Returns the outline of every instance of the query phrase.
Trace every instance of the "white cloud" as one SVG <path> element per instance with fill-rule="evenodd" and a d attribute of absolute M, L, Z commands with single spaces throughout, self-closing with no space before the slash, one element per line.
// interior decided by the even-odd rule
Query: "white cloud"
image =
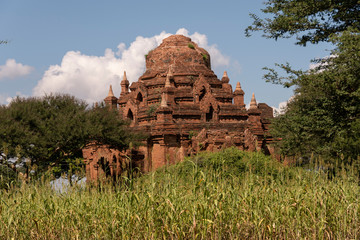
<path fill-rule="evenodd" d="M 331 54 L 331 55 L 321 58 L 317 58 L 316 61 L 319 61 L 314 63 L 309 64 L 309 70 L 317 70 L 317 72 L 321 72 L 325 70 L 324 69 L 320 67 L 325 67 L 329 65 L 330 64 L 326 61 L 333 59 L 331 58 L 334 58 L 338 56 L 336 55 Z"/>
<path fill-rule="evenodd" d="M 0 94 L 0 104 L 5 104 L 6 102 L 6 98 L 7 100 L 8 96 L 4 94 Z"/>
<path fill-rule="evenodd" d="M 274 117 L 278 116 L 279 115 L 284 114 L 287 106 L 289 102 L 293 100 L 295 96 L 291 96 L 287 101 L 281 102 L 279 103 L 278 107 L 272 107 L 274 110 Z"/>
<path fill-rule="evenodd" d="M 218 49 L 216 44 L 210 45 L 208 45 L 208 42 L 207 37 L 205 34 L 201 34 L 197 32 L 191 35 L 189 35 L 188 30 L 184 29 L 186 28 L 181 28 L 175 33 L 178 34 L 183 34 L 181 35 L 187 36 L 191 38 L 193 42 L 197 43 L 198 45 L 208 51 L 211 57 L 211 63 L 214 68 L 221 66 L 228 66 L 230 62 L 230 58 L 229 57 L 222 54 L 219 49 Z"/>
<path fill-rule="evenodd" d="M 20 92 L 16 92 L 16 93 L 15 97 L 11 97 L 7 94 L 0 94 L 0 104 L 4 104 L 7 105 L 14 99 L 18 96 L 21 97 L 25 97 L 23 98 L 29 97 L 25 95 Z"/>
<path fill-rule="evenodd" d="M 33 67 L 21 64 L 22 63 L 18 63 L 13 59 L 8 59 L 5 64 L 6 65 L 0 65 L 0 80 L 3 79 L 12 79 L 28 75 L 33 69 Z"/>
<path fill-rule="evenodd" d="M 119 43 L 115 52 L 110 49 L 105 50 L 104 56 L 89 56 L 76 51 L 70 51 L 65 54 L 60 65 L 51 65 L 33 90 L 33 95 L 42 95 L 54 92 L 68 93 L 85 100 L 89 103 L 102 100 L 107 94 L 109 85 L 112 84 L 116 96 L 118 96 L 120 91 L 120 83 L 125 69 L 130 83 L 136 81 L 142 75 L 145 70 L 145 60 L 144 56 L 151 50 L 160 45 L 163 39 L 171 35 L 171 34 L 164 31 L 159 34 L 148 38 L 139 36 L 133 41 L 127 49 L 125 43 Z M 207 39 L 206 35 L 195 32 L 191 36 L 186 29 L 182 28 L 177 31 L 177 34 L 182 34 L 188 36 L 201 47 L 205 48 L 210 53 L 213 67 L 229 65 L 229 57 L 223 55 L 218 49 L 216 45 L 208 45 Z"/>
<path fill-rule="evenodd" d="M 278 106 L 279 107 L 272 107 L 274 111 L 273 112 L 275 118 L 277 116 L 285 113 L 285 111 L 288 101 L 283 101 L 285 102 L 280 102 Z"/>

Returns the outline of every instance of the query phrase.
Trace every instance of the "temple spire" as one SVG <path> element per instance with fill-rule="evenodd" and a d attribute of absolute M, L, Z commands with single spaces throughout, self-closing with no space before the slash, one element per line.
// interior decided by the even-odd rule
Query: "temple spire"
<path fill-rule="evenodd" d="M 241 107 L 243 109 L 245 108 L 244 99 L 244 94 L 245 94 L 241 87 L 240 82 L 237 82 L 235 90 L 233 93 L 234 95 L 234 104 Z"/>
<path fill-rule="evenodd" d="M 237 82 L 235 91 L 241 91 L 242 90 L 241 87 L 240 82 Z"/>
<path fill-rule="evenodd" d="M 174 78 L 173 77 L 172 65 L 170 65 L 169 68 L 167 75 L 166 74 L 165 88 L 171 87 L 170 79 Z"/>
<path fill-rule="evenodd" d="M 123 80 L 121 82 L 121 95 L 124 95 L 128 93 L 129 91 L 129 81 L 127 80 L 126 71 L 124 71 Z"/>
<path fill-rule="evenodd" d="M 109 108 L 112 109 L 116 109 L 117 107 L 117 101 L 118 99 L 114 96 L 112 88 L 112 85 L 110 85 L 108 95 L 104 100 L 105 104 L 111 107 Z"/>
<path fill-rule="evenodd" d="M 112 89 L 112 85 L 110 85 L 109 92 L 108 93 L 108 97 L 114 97 L 113 90 Z"/>
<path fill-rule="evenodd" d="M 165 84 L 165 88 L 170 87 L 171 87 L 170 80 L 170 78 L 167 74 Z"/>
<path fill-rule="evenodd" d="M 167 107 L 167 102 L 165 98 L 165 96 L 166 98 L 165 93 L 162 94 L 161 105 L 159 106 L 163 107 Z"/>
<path fill-rule="evenodd" d="M 227 71 L 224 71 L 223 76 L 221 80 L 223 83 L 229 83 L 229 81 L 230 81 L 228 76 Z"/>
<path fill-rule="evenodd" d="M 168 75 L 171 80 L 173 77 L 173 66 L 171 65 L 170 64 L 169 69 L 167 75 L 167 77 Z"/>
<path fill-rule="evenodd" d="M 224 71 L 223 76 L 224 77 L 228 77 L 227 72 L 228 71 Z"/>
<path fill-rule="evenodd" d="M 257 109 L 257 103 L 255 98 L 255 94 L 253 92 L 250 104 L 250 109 Z"/>

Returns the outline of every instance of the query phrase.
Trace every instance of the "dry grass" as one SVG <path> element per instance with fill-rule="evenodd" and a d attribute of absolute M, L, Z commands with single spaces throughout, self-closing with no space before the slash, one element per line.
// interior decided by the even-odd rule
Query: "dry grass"
<path fill-rule="evenodd" d="M 360 234 L 359 208 L 360 191 L 355 171 L 339 172 L 335 178 L 330 181 L 325 173 L 318 171 L 307 171 L 300 168 L 285 167 L 258 153 L 246 153 L 231 148 L 221 153 L 202 154 L 184 162 L 132 180 L 124 180 L 115 188 L 110 184 L 103 184 L 97 187 L 72 187 L 68 192 L 61 194 L 52 190 L 48 182 L 29 184 L 0 193 L 0 239 L 191 239 L 358 239 Z"/>

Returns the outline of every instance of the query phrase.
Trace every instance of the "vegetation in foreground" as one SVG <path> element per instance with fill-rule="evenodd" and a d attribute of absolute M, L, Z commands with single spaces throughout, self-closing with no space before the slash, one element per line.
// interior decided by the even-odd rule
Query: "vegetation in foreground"
<path fill-rule="evenodd" d="M 20 188 L 14 187 L 7 191 L 3 190 L 0 195 L 0 239 L 7 239 L 139 239 L 241 239 L 248 238 L 297 239 L 301 238 L 322 239 L 355 239 L 360 235 L 359 179 L 355 167 L 336 172 L 333 178 L 329 180 L 328 174 L 316 165 L 310 166 L 309 170 L 293 167 L 287 167 L 260 153 L 243 152 L 232 148 L 218 153 L 203 153 L 176 165 L 161 169 L 155 172 L 136 179 L 124 179 L 116 186 L 104 183 L 95 186 L 79 187 L 71 187 L 65 194 L 53 191 L 48 181 L 39 182 L 35 184 L 23 184 Z"/>

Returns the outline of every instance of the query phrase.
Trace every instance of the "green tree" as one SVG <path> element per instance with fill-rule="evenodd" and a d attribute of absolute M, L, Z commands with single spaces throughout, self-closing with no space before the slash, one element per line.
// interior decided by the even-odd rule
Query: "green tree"
<path fill-rule="evenodd" d="M 272 38 L 276 40 L 279 38 L 287 38 L 297 36 L 297 44 L 305 46 L 308 43 L 317 43 L 323 41 L 328 41 L 330 36 L 335 33 L 339 33 L 344 31 L 350 27 L 360 29 L 360 0 L 269 0 L 264 3 L 266 6 L 262 11 L 267 17 L 261 18 L 254 14 L 249 14 L 253 20 L 252 25 L 248 27 L 245 31 L 248 36 L 255 31 L 262 31 L 265 38 Z"/>
<path fill-rule="evenodd" d="M 299 153 L 303 155 L 309 155 L 314 153 L 332 157 L 339 157 L 346 160 L 353 160 L 360 156 L 360 36 L 359 32 L 349 31 L 345 31 L 341 34 L 331 37 L 331 41 L 336 45 L 336 49 L 332 51 L 331 57 L 324 59 L 318 61 L 318 66 L 308 72 L 294 71 L 286 65 L 280 66 L 284 69 L 291 75 L 287 77 L 288 82 L 284 82 L 285 78 L 280 80 L 277 74 L 271 71 L 266 77 L 271 81 L 281 81 L 282 84 L 289 86 L 295 86 L 295 96 L 287 106 L 286 113 L 276 118 L 273 123 L 273 134 L 283 140 L 279 143 L 284 154 L 293 155 Z"/>
<path fill-rule="evenodd" d="M 265 37 L 276 39 L 297 36 L 297 44 L 304 46 L 308 43 L 315 43 L 326 41 L 334 44 L 335 48 L 327 58 L 315 60 L 316 67 L 308 71 L 295 70 L 291 68 L 289 64 L 274 64 L 286 72 L 286 76 L 280 76 L 278 72 L 270 68 L 263 68 L 268 71 L 264 76 L 265 80 L 286 87 L 293 87 L 295 94 L 293 98 L 288 104 L 284 114 L 274 119 L 272 126 L 272 134 L 278 139 L 282 139 L 278 143 L 282 153 L 289 155 L 309 156 L 314 153 L 332 159 L 340 159 L 351 162 L 360 156 L 360 62 L 360 1 L 356 0 L 320 1 L 298 0 L 270 0 L 265 3 L 266 8 L 261 11 L 273 17 L 262 19 L 251 13 L 254 23 L 246 29 L 246 34 L 255 31 L 262 31 Z"/>
<path fill-rule="evenodd" d="M 96 141 L 118 149 L 124 149 L 128 147 L 130 142 L 134 141 L 135 135 L 125 130 L 127 123 L 119 117 L 116 111 L 112 111 L 103 105 L 93 108 L 89 108 L 85 102 L 68 95 L 51 95 L 39 98 L 35 97 L 25 98 L 16 97 L 8 106 L 0 106 L 0 152 L 6 152 L 8 156 L 20 156 L 29 160 L 28 168 L 35 169 L 39 173 L 46 171 L 50 167 L 54 167 L 58 173 L 75 169 L 76 164 L 82 156 L 82 148 L 90 142 Z"/>

